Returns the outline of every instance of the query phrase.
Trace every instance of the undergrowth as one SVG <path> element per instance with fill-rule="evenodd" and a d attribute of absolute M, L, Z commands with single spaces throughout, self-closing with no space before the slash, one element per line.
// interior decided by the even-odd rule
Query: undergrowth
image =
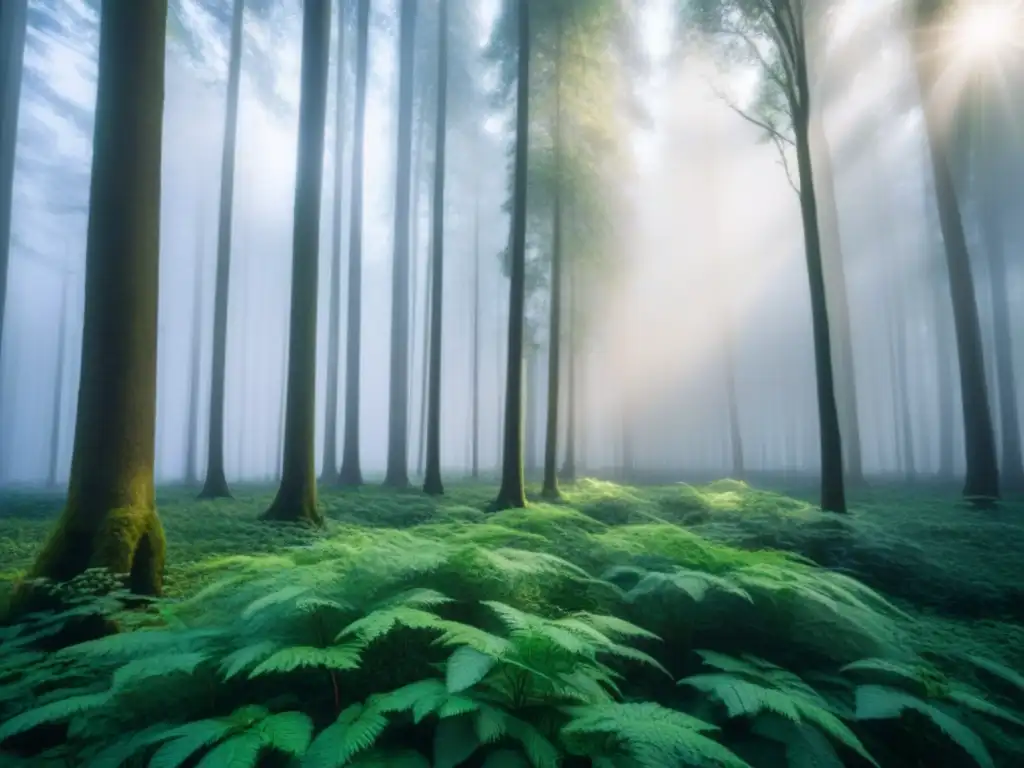
<path fill-rule="evenodd" d="M 60 589 L 64 607 L 0 629 L 0 761 L 6 766 L 305 766 L 406 766 L 664 768 L 675 766 L 1010 766 L 1024 763 L 1024 678 L 979 641 L 970 644 L 949 627 L 947 640 L 921 637 L 930 624 L 906 599 L 895 601 L 847 574 L 815 565 L 811 547 L 782 546 L 809 531 L 838 531 L 851 563 L 872 545 L 856 538 L 878 520 L 829 521 L 796 499 L 755 492 L 731 480 L 702 489 L 680 486 L 642 491 L 588 480 L 566 491 L 566 503 L 486 515 L 489 489 L 467 488 L 442 501 L 372 489 L 324 498 L 329 527 L 320 533 L 257 523 L 248 518 L 261 496 L 219 505 L 175 500 L 162 506 L 170 547 L 169 598 L 142 601 L 119 590 L 116 576 L 93 571 Z M 123 630 L 94 640 L 83 627 L 97 622 Z M 777 521 L 776 541 L 752 544 L 769 526 Z M 8 536 L 2 545 L 16 550 L 20 538 Z"/>

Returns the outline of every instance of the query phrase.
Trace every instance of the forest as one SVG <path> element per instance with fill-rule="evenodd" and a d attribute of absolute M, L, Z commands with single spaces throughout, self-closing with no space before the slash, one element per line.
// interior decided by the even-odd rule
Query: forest
<path fill-rule="evenodd" d="M 1024 219 L 1015 213 L 1024 184 L 1024 0 L 0 0 L 0 765 L 4 768 L 1011 768 L 1024 765 L 1024 462 L 1020 413 L 1024 375 Z"/>

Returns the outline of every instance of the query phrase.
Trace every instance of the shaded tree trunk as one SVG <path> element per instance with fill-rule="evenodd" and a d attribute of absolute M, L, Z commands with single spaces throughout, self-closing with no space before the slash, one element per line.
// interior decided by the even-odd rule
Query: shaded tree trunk
<path fill-rule="evenodd" d="M 339 0 L 337 16 L 336 104 L 334 189 L 332 219 L 332 253 L 330 277 L 330 292 L 326 402 L 323 460 L 321 475 L 321 484 L 335 484 L 338 479 L 337 441 L 339 369 L 340 365 L 341 245 L 343 227 L 344 157 L 345 133 L 345 44 L 346 22 L 343 11 L 345 4 L 344 0 Z"/>
<path fill-rule="evenodd" d="M 415 151 L 413 157 L 413 178 L 412 187 L 414 195 L 410 222 L 411 264 L 410 275 L 411 335 L 412 341 L 409 345 L 409 373 L 407 384 L 407 395 L 409 406 L 407 410 L 407 435 L 413 435 L 414 403 L 415 377 L 417 354 L 421 354 L 415 339 L 415 331 L 420 315 L 419 301 L 420 241 L 419 233 L 421 213 L 428 197 L 424 189 L 422 169 L 427 164 L 425 159 L 426 129 L 422 119 L 413 125 L 417 136 Z M 426 357 L 425 349 L 422 354 L 424 362 Z"/>
<path fill-rule="evenodd" d="M 194 267 L 193 308 L 191 334 L 190 380 L 186 444 L 186 479 L 189 484 L 197 485 L 199 472 L 198 462 L 199 418 L 199 403 L 201 395 L 202 308 L 203 280 L 203 255 L 202 218 L 197 223 L 198 233 Z"/>
<path fill-rule="evenodd" d="M 342 465 L 338 483 L 352 487 L 362 485 L 360 454 L 360 415 L 362 252 L 364 176 L 364 147 L 367 83 L 370 0 L 359 0 L 357 24 L 356 73 L 354 114 L 351 201 L 349 225 L 350 238 L 346 340 L 346 377 L 345 426 Z"/>
<path fill-rule="evenodd" d="M 563 463 L 560 474 L 563 482 L 572 483 L 576 482 L 577 470 L 576 444 L 577 438 L 578 385 L 577 378 L 578 362 L 577 358 L 578 330 L 578 320 L 576 316 L 576 295 L 578 287 L 575 283 L 575 270 L 571 269 L 566 292 L 568 315 L 568 339 L 566 421 L 566 442 Z"/>
<path fill-rule="evenodd" d="M 207 467 L 204 486 L 200 493 L 200 498 L 228 498 L 230 494 L 224 468 L 224 417 L 231 246 L 232 236 L 237 130 L 244 13 L 244 0 L 234 0 L 230 49 L 224 138 L 222 150 L 221 183 L 219 211 L 216 277 L 215 281 L 213 338 Z"/>
<path fill-rule="evenodd" d="M 526 354 L 524 374 L 525 423 L 523 431 L 525 444 L 524 456 L 525 462 L 525 475 L 531 478 L 535 476 L 539 468 L 538 455 L 538 431 L 540 392 L 540 346 L 532 346 Z"/>
<path fill-rule="evenodd" d="M 927 224 L 929 255 L 929 264 L 934 264 L 935 279 L 930 291 L 933 329 L 936 347 L 936 361 L 938 445 L 938 474 L 941 479 L 952 479 L 955 474 L 954 460 L 956 407 L 955 398 L 955 377 L 953 356 L 948 352 L 955 347 L 951 327 L 951 316 L 950 291 L 948 285 L 948 271 L 944 258 L 944 247 L 938 225 L 936 207 L 932 197 L 925 200 L 925 216 Z"/>
<path fill-rule="evenodd" d="M 1 0 L 0 5 L 0 359 L 1 363 L 5 337 L 4 324 L 8 280 L 10 247 L 12 230 L 11 221 L 13 202 L 13 187 L 20 102 L 27 19 L 27 0 Z M 3 453 L 4 441 L 0 438 L 0 480 L 4 475 L 6 461 Z M 0 377 L 0 418 L 2 418 L 2 377 Z M 7 433 L 0 422 L 0 436 Z"/>
<path fill-rule="evenodd" d="M 101 9 L 98 78 L 87 242 L 82 360 L 74 445 L 66 506 L 31 569 L 30 576 L 65 582 L 93 567 L 127 575 L 127 586 L 137 594 L 161 593 L 166 539 L 155 506 L 154 477 L 162 135 L 167 1 L 105 0 Z M 32 603 L 26 581 L 11 602 L 15 613 Z"/>
<path fill-rule="evenodd" d="M 441 389 L 442 357 L 444 246 L 447 104 L 448 52 L 448 0 L 439 0 L 437 121 L 435 136 L 433 239 L 432 294 L 430 324 L 429 394 L 425 475 L 423 491 L 428 494 L 439 495 L 443 493 L 440 465 Z"/>
<path fill-rule="evenodd" d="M 275 500 L 262 517 L 267 520 L 321 524 L 322 517 L 317 507 L 315 452 L 315 412 L 319 238 L 329 60 L 331 0 L 304 0 L 298 156 L 294 208 L 290 334 L 282 481 Z"/>
<path fill-rule="evenodd" d="M 509 292 L 509 316 L 502 455 L 502 474 L 499 489 L 494 505 L 495 509 L 526 506 L 522 453 L 522 387 L 525 310 L 526 209 L 529 131 L 529 92 L 530 44 L 529 0 L 518 0 L 518 41 L 516 134 Z"/>
<path fill-rule="evenodd" d="M 417 435 L 417 475 L 423 476 L 425 471 L 427 409 L 429 374 L 430 338 L 430 325 L 427 319 L 427 308 L 432 304 L 432 285 L 429 279 L 424 279 L 424 315 L 422 327 L 422 365 L 420 373 L 419 428 Z M 428 245 L 428 255 L 426 275 L 431 275 L 433 271 L 434 255 L 434 247 L 432 237 Z M 434 209 L 431 196 L 430 208 L 432 221 Z"/>
<path fill-rule="evenodd" d="M 812 318 L 821 461 L 821 506 L 824 511 L 846 513 L 846 503 L 842 443 L 834 386 L 831 341 L 818 218 L 817 201 L 812 171 L 809 129 L 809 91 L 805 58 L 798 56 L 795 74 L 795 88 L 796 98 L 791 105 L 796 143 L 799 178 L 799 189 Z"/>
<path fill-rule="evenodd" d="M 478 169 L 476 177 L 474 220 L 473 283 L 472 351 L 471 366 L 472 386 L 471 445 L 471 478 L 475 480 L 479 478 L 480 419 L 480 275 L 480 178 L 481 174 Z"/>
<path fill-rule="evenodd" d="M 52 488 L 56 487 L 57 482 L 60 454 L 60 442 L 63 404 L 64 400 L 64 375 L 66 351 L 66 337 L 68 306 L 68 291 L 70 280 L 70 274 L 66 272 L 62 278 L 61 288 L 62 292 L 59 316 L 58 341 L 56 352 L 55 379 L 53 395 L 50 447 L 50 455 L 47 479 L 47 485 Z"/>
<path fill-rule="evenodd" d="M 384 486 L 404 489 L 409 486 L 408 467 L 409 299 L 410 223 L 410 208 L 413 137 L 413 91 L 415 56 L 416 0 L 402 0 L 400 14 L 399 109 L 398 113 L 396 198 L 394 212 L 394 252 L 392 266 L 392 304 L 389 389 L 389 428 L 387 462 Z"/>
<path fill-rule="evenodd" d="M 940 225 L 944 241 L 953 312 L 959 367 L 964 426 L 966 474 L 963 492 L 964 497 L 985 501 L 999 499 L 999 472 L 984 364 L 979 317 L 973 275 L 949 155 L 949 147 L 943 143 L 943 130 L 929 94 L 940 76 L 930 68 L 930 59 L 927 48 L 932 21 L 920 16 L 916 21 L 917 27 L 912 34 L 918 80 L 923 99 L 925 125 Z"/>

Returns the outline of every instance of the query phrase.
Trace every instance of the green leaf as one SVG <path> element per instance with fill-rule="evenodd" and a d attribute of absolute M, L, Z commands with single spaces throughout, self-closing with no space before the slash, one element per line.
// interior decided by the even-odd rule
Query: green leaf
<path fill-rule="evenodd" d="M 220 743 L 204 756 L 195 768 L 255 768 L 258 762 L 263 745 L 262 740 L 258 731 L 254 730 L 233 736 Z"/>
<path fill-rule="evenodd" d="M 357 669 L 361 662 L 361 654 L 364 648 L 363 643 L 350 643 L 324 649 L 310 646 L 294 646 L 277 651 L 251 671 L 248 675 L 249 679 L 272 673 L 285 673 L 302 668 L 322 668 L 341 671 Z"/>
<path fill-rule="evenodd" d="M 264 746 L 296 757 L 302 757 L 309 747 L 312 739 L 313 725 L 311 718 L 306 714 L 299 712 L 285 712 L 272 715 L 263 720 L 259 726 L 259 732 Z"/>
<path fill-rule="evenodd" d="M 456 717 L 440 721 L 435 731 L 433 751 L 434 755 L 433 768 L 455 768 L 464 762 L 479 748 L 480 744 L 470 719 L 466 717 Z"/>
<path fill-rule="evenodd" d="M 206 658 L 205 654 L 194 652 L 190 653 L 168 653 L 149 658 L 133 660 L 114 671 L 111 690 L 112 694 L 120 693 L 127 688 L 154 677 L 162 677 L 177 673 L 191 674 Z"/>
<path fill-rule="evenodd" d="M 171 740 L 161 745 L 149 762 L 149 768 L 178 768 L 197 752 L 223 739 L 237 727 L 228 720 L 208 719 L 192 722 L 169 731 Z"/>
<path fill-rule="evenodd" d="M 519 751 L 505 749 L 496 751 L 488 755 L 480 768 L 530 768 L 531 764 L 529 760 Z"/>
<path fill-rule="evenodd" d="M 483 653 L 471 647 L 464 646 L 459 648 L 449 657 L 446 667 L 446 678 L 447 690 L 452 693 L 457 693 L 472 687 L 485 678 L 497 661 L 491 656 Z"/>
<path fill-rule="evenodd" d="M 360 704 L 354 704 L 344 710 L 339 716 L 336 722 L 329 726 L 313 740 L 302 761 L 302 768 L 339 768 L 343 766 L 357 754 L 370 748 L 376 741 L 388 725 L 388 720 L 380 711 L 373 707 L 365 707 Z"/>
<path fill-rule="evenodd" d="M 277 642 L 263 640 L 239 649 L 229 654 L 222 659 L 219 668 L 225 680 L 229 680 L 263 660 L 275 652 L 279 646 Z"/>
<path fill-rule="evenodd" d="M 73 717 L 101 708 L 111 703 L 112 699 L 110 692 L 92 694 L 84 694 L 61 699 L 16 715 L 0 725 L 0 743 L 14 736 L 28 731 L 40 725 L 66 721 Z"/>
<path fill-rule="evenodd" d="M 241 615 L 243 619 L 248 620 L 260 612 L 268 608 L 294 599 L 299 596 L 304 594 L 310 590 L 305 586 L 286 586 L 276 591 L 261 597 L 253 601 L 243 610 Z"/>

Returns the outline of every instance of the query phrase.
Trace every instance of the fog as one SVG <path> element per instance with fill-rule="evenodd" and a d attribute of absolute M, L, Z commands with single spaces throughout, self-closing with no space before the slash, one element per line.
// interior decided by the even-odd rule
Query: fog
<path fill-rule="evenodd" d="M 580 268 L 571 296 L 582 316 L 576 403 L 581 474 L 610 474 L 623 468 L 624 432 L 629 434 L 631 471 L 678 479 L 734 474 L 727 393 L 733 377 L 746 471 L 815 473 L 820 459 L 811 316 L 800 202 L 778 152 L 760 128 L 736 113 L 750 105 L 749 69 L 723 64 L 709 47 L 676 34 L 670 0 L 658 0 L 639 12 L 647 65 L 629 84 L 649 119 L 624 122 L 630 174 L 623 177 L 606 261 Z M 839 234 L 849 298 L 860 442 L 866 474 L 940 473 L 943 380 L 953 386 L 953 471 L 964 472 L 964 446 L 950 302 L 918 91 L 899 14 L 875 8 L 836 26 L 823 117 L 834 169 Z M 81 349 L 84 266 L 98 27 L 94 6 L 82 0 L 33 0 L 18 134 L 0 408 L 4 484 L 65 483 L 70 465 Z M 295 0 L 283 0 L 266 16 L 247 15 L 238 137 L 229 306 L 225 463 L 229 482 L 273 480 L 281 458 L 299 94 L 301 13 Z M 168 44 L 162 182 L 156 476 L 169 484 L 186 478 L 196 290 L 199 286 L 201 341 L 199 455 L 205 463 L 221 155 L 224 127 L 228 30 L 201 0 L 182 0 L 184 30 Z M 480 263 L 480 465 L 489 473 L 500 465 L 508 291 L 502 256 L 508 242 L 510 115 L 482 97 L 449 116 L 445 241 L 441 467 L 456 477 L 470 466 L 474 261 Z M 384 474 L 387 440 L 397 95 L 397 3 L 374 2 L 366 138 L 361 397 L 361 461 L 367 478 Z M 1024 319 L 1023 220 L 1015 214 L 1024 167 L 1016 137 L 999 145 L 1000 188 L 983 203 L 972 197 L 964 206 L 997 433 L 1002 429 L 996 389 L 991 290 L 977 206 L 988 204 L 1005 223 L 1013 329 Z M 351 136 L 347 137 L 344 198 L 334 200 L 335 83 L 329 87 L 318 302 L 317 457 L 322 462 L 333 215 L 343 212 L 341 366 L 344 362 Z M 432 142 L 428 140 L 415 204 L 410 377 L 410 468 L 420 467 Z M 526 471 L 537 471 L 542 454 L 547 352 L 547 281 L 530 297 Z M 498 4 L 483 0 L 474 7 L 479 44 L 470 50 L 482 83 L 494 78 L 483 50 Z M 436 19 L 426 12 L 419 23 L 420 47 L 433 51 Z M 354 33 L 348 30 L 346 91 L 351 104 Z M 958 111 L 954 81 L 942 95 L 950 115 Z M 1014 333 L 1015 360 L 1024 360 L 1024 333 Z M 339 394 L 339 456 L 344 418 L 344 391 Z M 533 242 L 531 258 L 541 261 L 547 246 Z M 425 63 L 417 68 L 418 84 L 432 78 Z M 901 416 L 900 379 L 910 398 Z"/>

